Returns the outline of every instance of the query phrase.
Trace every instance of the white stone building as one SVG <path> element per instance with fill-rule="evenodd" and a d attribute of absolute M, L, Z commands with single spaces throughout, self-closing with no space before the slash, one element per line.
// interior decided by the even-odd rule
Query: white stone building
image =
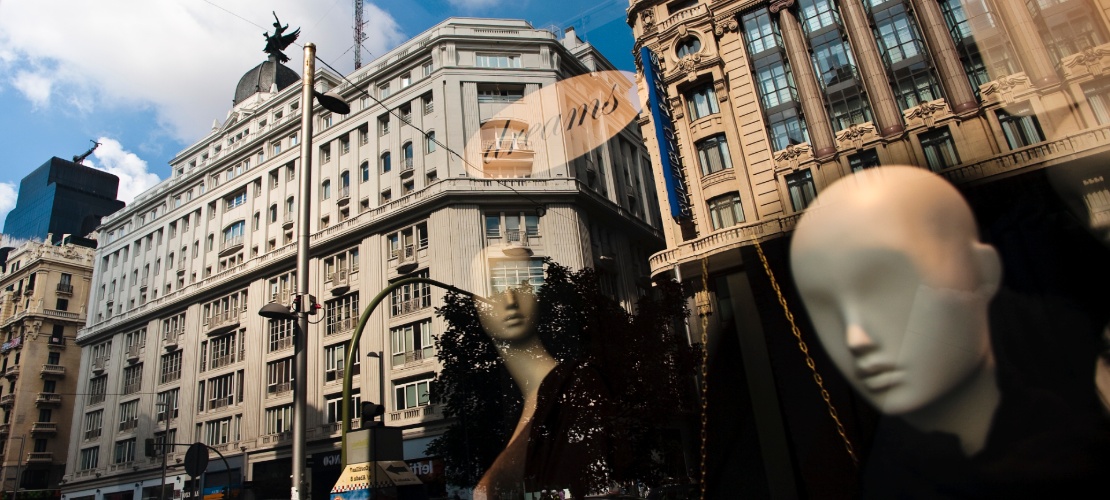
<path fill-rule="evenodd" d="M 344 350 L 362 309 L 379 290 L 398 277 L 422 275 L 484 295 L 522 279 L 542 280 L 542 257 L 573 267 L 598 267 L 613 295 L 630 307 L 648 274 L 647 257 L 663 248 L 650 164 L 635 123 L 576 159 L 562 141 L 515 140 L 512 153 L 492 158 L 464 154 L 463 145 L 480 135 L 486 148 L 504 147 L 505 135 L 483 136 L 487 119 L 521 96 L 575 75 L 613 68 L 598 52 L 569 32 L 562 38 L 518 20 L 447 19 L 347 77 L 353 86 L 330 72 L 318 70 L 317 83 L 341 95 L 353 108 L 346 117 L 316 111 L 312 184 L 310 291 L 323 306 L 308 330 L 307 455 L 314 463 L 308 474 L 314 496 L 327 491 L 337 473 L 338 423 Z M 162 458 L 143 456 L 143 441 L 151 437 L 181 443 L 204 442 L 223 452 L 232 473 L 215 457 L 209 468 L 208 485 L 248 480 L 258 499 L 289 494 L 292 398 L 292 324 L 260 318 L 259 308 L 271 301 L 287 302 L 294 286 L 299 174 L 300 87 L 295 72 L 268 62 L 244 74 L 226 122 L 171 160 L 172 176 L 102 222 L 86 328 L 80 331 L 82 389 L 78 393 L 63 494 L 69 500 L 157 498 Z M 425 455 L 424 448 L 445 425 L 438 408 L 428 403 L 428 386 L 438 367 L 431 338 L 445 327 L 432 311 L 442 298 L 441 290 L 418 287 L 397 293 L 373 314 L 358 351 L 353 393 L 380 402 L 378 361 L 366 353 L 384 351 L 386 424 L 404 428 L 405 455 L 432 483 L 443 462 Z M 185 447 L 170 452 L 167 483 L 180 492 L 189 480 L 180 464 Z M 511 124 L 521 131 L 528 121 Z M 361 92 L 369 91 L 384 107 Z"/>

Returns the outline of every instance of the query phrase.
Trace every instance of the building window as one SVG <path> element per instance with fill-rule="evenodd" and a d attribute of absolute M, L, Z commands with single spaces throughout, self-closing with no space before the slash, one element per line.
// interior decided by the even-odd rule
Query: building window
<path fill-rule="evenodd" d="M 696 89 L 686 93 L 686 99 L 691 119 L 695 120 L 710 115 L 719 113 L 718 101 L 716 97 L 715 90 L 712 83 L 708 83 Z"/>
<path fill-rule="evenodd" d="M 326 163 L 330 162 L 331 156 L 331 149 L 330 144 L 326 144 L 320 147 L 320 151 L 321 163 Z"/>
<path fill-rule="evenodd" d="M 486 214 L 485 230 L 487 239 L 497 239 L 504 238 L 504 242 L 511 243 L 523 243 L 536 240 L 540 237 L 539 225 L 540 216 L 526 212 L 498 212 Z"/>
<path fill-rule="evenodd" d="M 1097 122 L 1101 125 L 1110 124 L 1110 79 L 1106 79 L 1082 86 L 1084 93 L 1095 117 Z"/>
<path fill-rule="evenodd" d="M 331 335 L 352 330 L 354 328 L 360 313 L 358 306 L 358 296 L 356 292 L 342 297 L 325 302 L 325 319 L 326 335 Z"/>
<path fill-rule="evenodd" d="M 406 142 L 402 147 L 403 156 L 402 163 L 402 172 L 413 169 L 413 160 L 414 152 L 412 142 Z"/>
<path fill-rule="evenodd" d="M 230 247 L 243 244 L 243 239 L 245 232 L 245 221 L 237 221 L 223 230 L 223 240 L 222 249 L 226 249 Z"/>
<path fill-rule="evenodd" d="M 158 393 L 157 398 L 157 403 L 155 408 L 157 415 L 156 421 L 163 423 L 167 418 L 171 420 L 179 417 L 179 397 L 180 391 L 177 387 L 170 390 Z"/>
<path fill-rule="evenodd" d="M 393 366 L 400 366 L 407 363 L 430 359 L 434 356 L 433 351 L 434 344 L 432 339 L 431 320 L 427 319 L 422 321 L 390 329 L 393 360 Z"/>
<path fill-rule="evenodd" d="M 1027 2 L 1027 6 L 1039 28 L 1039 34 L 1055 64 L 1059 65 L 1061 59 L 1106 42 L 1106 37 L 1101 28 L 1101 16 L 1091 9 L 1092 2 L 1056 0 L 1040 0 L 1036 2 Z"/>
<path fill-rule="evenodd" d="M 389 152 L 384 152 L 380 157 L 380 169 L 382 174 L 387 173 L 391 171 L 391 156 Z"/>
<path fill-rule="evenodd" d="M 350 149 L 350 145 L 349 136 L 345 135 L 340 137 L 339 141 L 340 149 L 340 156 L 349 153 Z"/>
<path fill-rule="evenodd" d="M 273 408 L 267 408 L 265 412 L 265 423 L 264 434 L 280 434 L 291 430 L 293 421 L 293 405 L 289 404 Z"/>
<path fill-rule="evenodd" d="M 785 178 L 794 211 L 797 212 L 804 210 L 812 201 L 816 196 L 815 185 L 810 170 L 806 169 L 786 176 Z"/>
<path fill-rule="evenodd" d="M 126 395 L 136 393 L 141 389 L 143 363 L 139 363 L 134 365 L 125 367 L 124 370 L 122 394 Z"/>
<path fill-rule="evenodd" d="M 378 118 L 378 122 L 379 136 L 383 136 L 387 135 L 390 131 L 390 122 L 389 115 L 387 114 Z"/>
<path fill-rule="evenodd" d="M 99 447 L 83 448 L 80 453 L 78 468 L 83 471 L 95 469 L 98 467 Z"/>
<path fill-rule="evenodd" d="M 430 76 L 433 70 L 433 64 L 430 60 L 421 65 L 422 77 L 426 77 Z"/>
<path fill-rule="evenodd" d="M 423 113 L 426 115 L 432 113 L 434 110 L 434 103 L 433 96 L 430 92 L 422 97 L 423 109 Z"/>
<path fill-rule="evenodd" d="M 878 156 L 876 150 L 872 149 L 868 149 L 859 152 L 848 157 L 850 168 L 852 172 L 857 172 L 865 169 L 877 167 L 880 165 Z"/>
<path fill-rule="evenodd" d="M 1007 142 L 1010 149 L 1017 149 L 1044 141 L 1044 136 L 1036 116 L 1029 104 L 1022 106 L 1015 106 L 1012 110 L 1014 114 L 1009 113 L 1006 109 L 998 109 L 996 113 Z"/>
<path fill-rule="evenodd" d="M 428 131 L 425 136 L 425 153 L 431 153 L 436 150 L 436 146 L 435 131 Z"/>
<path fill-rule="evenodd" d="M 271 362 L 267 364 L 267 395 L 279 395 L 288 393 L 292 388 L 291 384 L 292 380 L 293 358 L 287 358 L 280 360 Z"/>
<path fill-rule="evenodd" d="M 702 140 L 696 143 L 696 147 L 703 177 L 704 176 L 726 169 L 732 168 L 730 156 L 725 136 L 724 134 L 718 134 Z"/>
<path fill-rule="evenodd" d="M 491 288 L 493 293 L 500 293 L 512 288 L 517 288 L 526 283 L 534 288 L 542 286 L 544 282 L 544 274 L 543 263 L 541 259 L 530 259 L 526 260 L 503 260 L 491 262 L 490 270 Z"/>
<path fill-rule="evenodd" d="M 370 178 L 370 172 L 369 165 L 368 161 L 365 161 L 360 164 L 359 168 L 360 174 L 360 182 L 367 182 Z"/>
<path fill-rule="evenodd" d="M 325 179 L 321 185 L 321 199 L 324 200 L 330 199 L 331 195 L 331 183 L 330 179 Z"/>
<path fill-rule="evenodd" d="M 390 96 L 390 87 L 388 83 L 386 83 L 379 86 L 377 93 L 379 99 L 384 99 Z"/>
<path fill-rule="evenodd" d="M 476 54 L 476 66 L 487 68 L 521 68 L 520 55 L 500 54 L 482 54 Z"/>
<path fill-rule="evenodd" d="M 742 16 L 743 32 L 751 62 L 752 70 L 757 82 L 757 90 L 773 149 L 782 150 L 792 144 L 808 142 L 808 134 L 805 123 L 802 119 L 798 94 L 786 56 L 777 24 L 773 20 L 767 8 L 761 8 L 750 12 Z"/>
<path fill-rule="evenodd" d="M 205 444 L 212 446 L 229 443 L 232 439 L 232 418 L 229 417 L 205 423 Z"/>
<path fill-rule="evenodd" d="M 698 53 L 701 48 L 700 40 L 696 37 L 691 36 L 681 40 L 677 43 L 675 48 L 676 54 L 679 59 Z"/>
<path fill-rule="evenodd" d="M 113 464 L 122 464 L 134 461 L 135 457 L 135 438 L 119 441 L 115 443 L 114 459 Z"/>
<path fill-rule="evenodd" d="M 183 356 L 180 350 L 161 356 L 161 371 L 159 383 L 167 383 L 181 379 L 181 369 Z"/>
<path fill-rule="evenodd" d="M 745 220 L 740 198 L 738 194 L 728 194 L 708 200 L 708 205 L 712 228 L 714 230 L 723 229 L 741 223 Z"/>
<path fill-rule="evenodd" d="M 133 400 L 120 404 L 119 409 L 119 423 L 118 430 L 121 432 L 133 430 L 138 426 L 138 421 L 139 415 L 138 408 L 139 400 Z"/>
<path fill-rule="evenodd" d="M 402 384 L 394 384 L 395 392 L 395 410 L 398 411 L 430 405 L 430 393 L 432 380 L 429 378 Z"/>
<path fill-rule="evenodd" d="M 96 410 L 85 415 L 84 424 L 84 432 L 83 436 L 85 440 L 94 439 L 100 437 L 102 433 L 103 417 L 103 410 Z"/>
<path fill-rule="evenodd" d="M 391 316 L 398 316 L 414 312 L 425 309 L 431 306 L 432 299 L 431 292 L 431 286 L 427 283 L 408 283 L 393 290 L 390 297 L 391 309 Z M 427 269 L 409 277 L 429 278 L 429 274 Z"/>
<path fill-rule="evenodd" d="M 89 380 L 88 388 L 89 396 L 89 405 L 102 403 L 105 400 L 107 384 L 107 375 L 102 375 L 104 376 L 95 377 Z M 94 365 L 99 358 L 94 358 Z"/>
<path fill-rule="evenodd" d="M 877 8 L 872 6 L 871 13 L 874 34 L 898 105 L 903 110 L 943 97 L 942 93 L 933 71 L 922 37 L 914 19 L 902 1 L 886 1 Z"/>
<path fill-rule="evenodd" d="M 225 210 L 230 210 L 241 205 L 245 203 L 247 199 L 246 189 L 244 189 L 226 198 L 225 199 Z"/>
<path fill-rule="evenodd" d="M 326 411 L 327 423 L 336 423 L 341 421 L 342 411 L 342 403 L 343 399 L 341 393 L 336 395 L 328 396 L 326 400 Z M 361 396 L 358 394 L 352 394 L 351 399 L 350 408 L 352 420 L 361 418 Z"/>
<path fill-rule="evenodd" d="M 921 143 L 927 164 L 931 170 L 938 171 L 955 166 L 959 163 L 959 158 L 951 135 L 948 127 L 943 127 L 919 135 L 919 139 Z"/>
<path fill-rule="evenodd" d="M 294 323 L 292 319 L 285 320 L 269 319 L 268 352 L 272 352 L 292 347 Z"/>
<path fill-rule="evenodd" d="M 325 348 L 325 382 L 332 382 L 344 379 L 345 359 L 345 355 L 347 344 L 343 343 L 339 343 Z M 353 353 L 352 360 L 352 376 L 360 373 L 360 357 L 357 350 Z"/>
<path fill-rule="evenodd" d="M 401 76 L 400 81 L 400 85 L 402 89 L 407 87 L 411 85 L 412 81 L 411 73 L 406 73 Z"/>

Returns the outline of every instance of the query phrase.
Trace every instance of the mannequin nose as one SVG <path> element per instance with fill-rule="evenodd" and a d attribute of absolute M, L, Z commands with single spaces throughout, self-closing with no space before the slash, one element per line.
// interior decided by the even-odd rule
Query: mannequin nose
<path fill-rule="evenodd" d="M 872 338 L 861 325 L 854 323 L 847 325 L 846 342 L 850 351 L 857 353 L 864 352 L 874 347 L 874 343 Z"/>
<path fill-rule="evenodd" d="M 518 305 L 518 301 L 515 290 L 510 289 L 505 292 L 504 300 L 504 304 L 506 308 L 516 308 Z"/>

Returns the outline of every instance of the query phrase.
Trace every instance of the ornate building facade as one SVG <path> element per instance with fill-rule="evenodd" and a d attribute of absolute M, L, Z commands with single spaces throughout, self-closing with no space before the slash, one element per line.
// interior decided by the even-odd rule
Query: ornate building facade
<path fill-rule="evenodd" d="M 171 161 L 173 175 L 103 222 L 87 325 L 81 332 L 80 390 L 65 479 L 65 498 L 90 500 L 158 497 L 163 458 L 144 456 L 141 444 L 148 438 L 171 443 L 203 442 L 220 450 L 229 462 L 212 461 L 205 489 L 247 483 L 259 498 L 288 496 L 292 415 L 292 322 L 260 318 L 258 310 L 273 300 L 287 305 L 294 290 L 299 176 L 312 175 L 310 290 L 322 306 L 308 332 L 308 449 L 312 496 L 326 495 L 338 474 L 339 411 L 345 358 L 354 355 L 354 408 L 363 399 L 386 404 L 385 424 L 403 429 L 405 457 L 443 497 L 442 459 L 425 455 L 425 447 L 447 424 L 429 397 L 437 365 L 433 337 L 446 326 L 433 312 L 443 292 L 423 285 L 399 288 L 372 316 L 357 353 L 345 352 L 363 307 L 386 285 L 404 276 L 426 276 L 485 296 L 525 281 L 542 285 L 544 257 L 575 268 L 597 267 L 612 294 L 629 306 L 642 292 L 649 254 L 663 247 L 648 156 L 633 123 L 580 156 L 560 137 L 543 141 L 519 133 L 544 120 L 542 114 L 493 121 L 500 112 L 534 92 L 574 76 L 613 69 L 598 52 L 568 31 L 564 37 L 512 20 L 448 19 L 344 78 L 319 70 L 316 83 L 352 104 L 349 116 L 316 111 L 313 170 L 304 173 L 299 159 L 300 87 L 289 82 L 285 69 L 261 66 L 244 75 L 227 120 Z M 184 446 L 169 452 L 167 483 L 176 491 L 188 490 L 181 462 Z"/>
<path fill-rule="evenodd" d="M 963 189 L 988 230 L 1026 206 L 1061 211 L 1052 188 L 1053 171 L 1070 171 L 1078 210 L 1105 227 L 1110 194 L 1095 164 L 1106 154 L 1110 137 L 1110 2 L 1090 0 L 681 0 L 673 1 L 631 0 L 627 20 L 634 32 L 641 96 L 651 109 L 640 118 L 660 193 L 667 249 L 650 257 L 651 274 L 676 276 L 698 292 L 690 324 L 695 338 L 708 325 L 710 347 L 722 340 L 713 335 L 736 328 L 745 363 L 739 376 L 752 390 L 752 424 L 759 432 L 766 469 L 754 482 L 778 493 L 842 484 L 832 476 L 851 476 L 841 442 L 798 351 L 769 278 L 774 274 L 792 311 L 805 317 L 792 288 L 785 256 L 788 238 L 798 217 L 825 186 L 858 170 L 892 164 L 916 165 L 936 172 Z M 838 450 L 822 466 L 803 463 L 814 448 Z M 832 388 L 843 409 L 854 405 L 850 391 Z M 769 264 L 766 268 L 754 243 L 761 242 Z M 798 429 L 817 425 L 826 437 Z M 826 383 L 838 387 L 835 374 L 826 373 Z M 796 416 L 803 414 L 820 415 L 823 421 Z M 1027 273 L 1025 268 L 1009 267 L 1006 272 Z M 823 355 L 811 344 L 820 367 Z"/>
<path fill-rule="evenodd" d="M 81 385 L 80 376 L 76 369 L 81 357 L 80 348 L 73 343 L 79 329 L 84 326 L 95 250 L 64 241 L 58 246 L 44 242 L 29 240 L 10 248 L 0 279 L 0 368 L 5 380 L 0 385 L 0 409 L 3 413 L 3 422 L 0 426 L 2 460 L 0 464 L 0 487 L 7 494 L 19 490 L 56 490 L 64 471 L 70 434 L 71 418 L 77 402 L 75 396 Z"/>

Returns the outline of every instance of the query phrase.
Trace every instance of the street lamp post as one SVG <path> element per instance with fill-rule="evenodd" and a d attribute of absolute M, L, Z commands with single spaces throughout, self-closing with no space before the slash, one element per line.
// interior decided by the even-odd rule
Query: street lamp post
<path fill-rule="evenodd" d="M 304 488 L 306 463 L 307 372 L 306 351 L 309 309 L 315 305 L 308 303 L 308 269 L 310 246 L 311 196 L 312 190 L 311 181 L 314 98 L 326 109 L 344 115 L 350 112 L 349 105 L 340 99 L 322 94 L 315 90 L 315 43 L 305 43 L 301 101 L 302 107 L 300 161 L 300 208 L 297 213 L 298 239 L 296 267 L 297 283 L 296 288 L 295 313 L 284 307 L 274 307 L 274 303 L 263 307 L 259 314 L 269 319 L 297 319 L 294 340 L 294 389 L 291 500 L 301 500 Z"/>
<path fill-rule="evenodd" d="M 490 303 L 489 300 L 473 293 L 441 282 L 426 278 L 413 277 L 399 280 L 390 284 L 378 293 L 362 313 L 356 328 L 345 353 L 342 399 L 341 428 L 341 467 L 345 468 L 347 464 L 347 435 L 349 431 L 351 410 L 350 408 L 352 373 L 354 358 L 351 354 L 358 348 L 362 333 L 370 316 L 379 304 L 395 289 L 409 284 L 426 283 L 455 292 L 468 295 L 479 301 Z M 380 371 L 379 378 L 381 403 L 384 407 L 384 354 L 379 351 L 380 361 Z M 370 445 L 376 447 L 377 442 Z"/>

